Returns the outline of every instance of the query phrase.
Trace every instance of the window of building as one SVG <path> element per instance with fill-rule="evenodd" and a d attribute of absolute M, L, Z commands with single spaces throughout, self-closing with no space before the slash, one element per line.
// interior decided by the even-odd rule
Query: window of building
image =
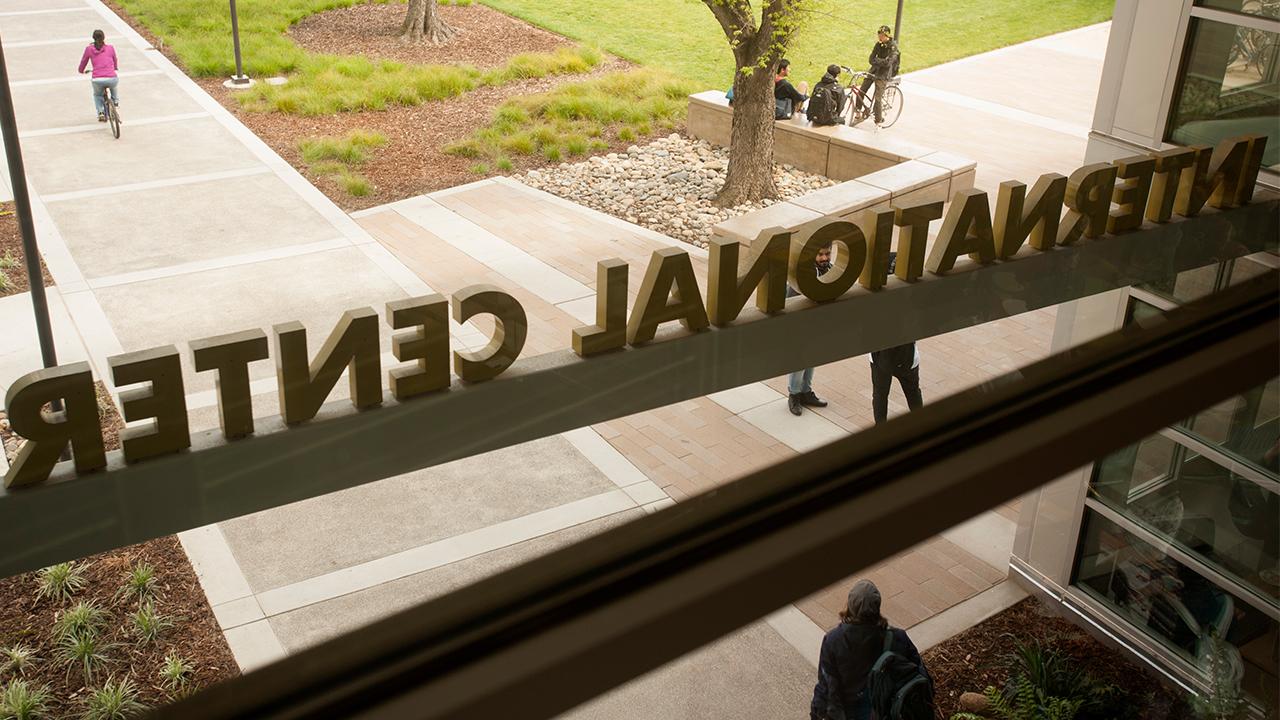
<path fill-rule="evenodd" d="M 1225 675 L 1224 684 L 1235 684 L 1245 693 L 1263 704 L 1277 697 L 1277 619 L 1263 612 L 1153 544 L 1097 512 L 1086 509 L 1076 583 L 1079 588 L 1205 675 L 1215 666 Z M 1211 655 L 1225 661 L 1212 664 Z"/>
<path fill-rule="evenodd" d="M 1262 164 L 1271 171 L 1280 171 L 1280 44 L 1280 22 L 1252 20 L 1241 16 L 1240 24 L 1193 16 L 1188 31 L 1187 47 L 1165 140 L 1180 145 L 1215 145 L 1223 139 L 1248 134 L 1264 135 L 1269 138 Z M 1205 8 L 1224 9 L 1273 18 L 1278 0 L 1218 0 L 1199 6 Z M 1224 13 L 1213 13 L 1215 18 L 1232 17 Z"/>

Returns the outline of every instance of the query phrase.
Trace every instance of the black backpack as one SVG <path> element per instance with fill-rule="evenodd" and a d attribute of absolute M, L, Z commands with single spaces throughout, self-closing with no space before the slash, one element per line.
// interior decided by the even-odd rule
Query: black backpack
<path fill-rule="evenodd" d="M 808 103 L 806 114 L 807 119 L 815 125 L 838 125 L 838 101 L 836 96 L 837 86 L 819 82 L 815 87 Z"/>
<path fill-rule="evenodd" d="M 880 720 L 934 720 L 932 684 L 919 665 L 904 656 L 893 651 L 893 630 L 886 627 L 883 651 L 869 672 L 867 690 L 875 716 Z"/>

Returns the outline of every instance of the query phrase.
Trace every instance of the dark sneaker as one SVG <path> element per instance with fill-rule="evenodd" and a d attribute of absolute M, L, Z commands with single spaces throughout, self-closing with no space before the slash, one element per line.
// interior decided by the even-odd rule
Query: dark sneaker
<path fill-rule="evenodd" d="M 788 402 L 789 409 L 792 414 L 799 417 L 802 413 L 802 408 L 800 399 L 801 395 L 789 395 Z"/>
<path fill-rule="evenodd" d="M 106 115 L 103 113 L 99 113 L 98 116 L 98 122 L 106 122 L 107 120 Z"/>
<path fill-rule="evenodd" d="M 828 406 L 828 402 L 819 398 L 813 391 L 808 391 L 797 396 L 799 404 L 810 407 L 824 407 Z"/>

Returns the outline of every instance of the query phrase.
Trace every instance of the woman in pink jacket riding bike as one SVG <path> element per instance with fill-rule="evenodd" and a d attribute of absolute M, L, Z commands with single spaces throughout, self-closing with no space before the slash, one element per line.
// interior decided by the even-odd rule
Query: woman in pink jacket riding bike
<path fill-rule="evenodd" d="M 105 33 L 101 30 L 95 30 L 92 35 L 93 43 L 86 47 L 79 66 L 79 73 L 85 73 L 90 66 L 92 70 L 92 80 L 93 96 L 99 122 L 106 122 L 106 109 L 103 98 L 103 88 L 110 88 L 111 103 L 118 106 L 118 59 L 114 47 L 105 43 Z"/>

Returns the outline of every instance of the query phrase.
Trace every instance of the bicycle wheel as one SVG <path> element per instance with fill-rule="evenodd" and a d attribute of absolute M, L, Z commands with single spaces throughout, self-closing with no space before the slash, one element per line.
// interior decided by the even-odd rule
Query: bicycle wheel
<path fill-rule="evenodd" d="M 902 94 L 897 86 L 891 85 L 884 89 L 881 101 L 882 122 L 878 123 L 878 127 L 885 128 L 891 127 L 897 120 L 902 112 L 903 102 L 903 98 Z"/>
<path fill-rule="evenodd" d="M 107 116 L 109 125 L 114 138 L 119 139 L 121 134 L 120 122 L 118 114 L 114 103 L 110 102 L 109 98 L 104 98 L 106 101 Z"/>

